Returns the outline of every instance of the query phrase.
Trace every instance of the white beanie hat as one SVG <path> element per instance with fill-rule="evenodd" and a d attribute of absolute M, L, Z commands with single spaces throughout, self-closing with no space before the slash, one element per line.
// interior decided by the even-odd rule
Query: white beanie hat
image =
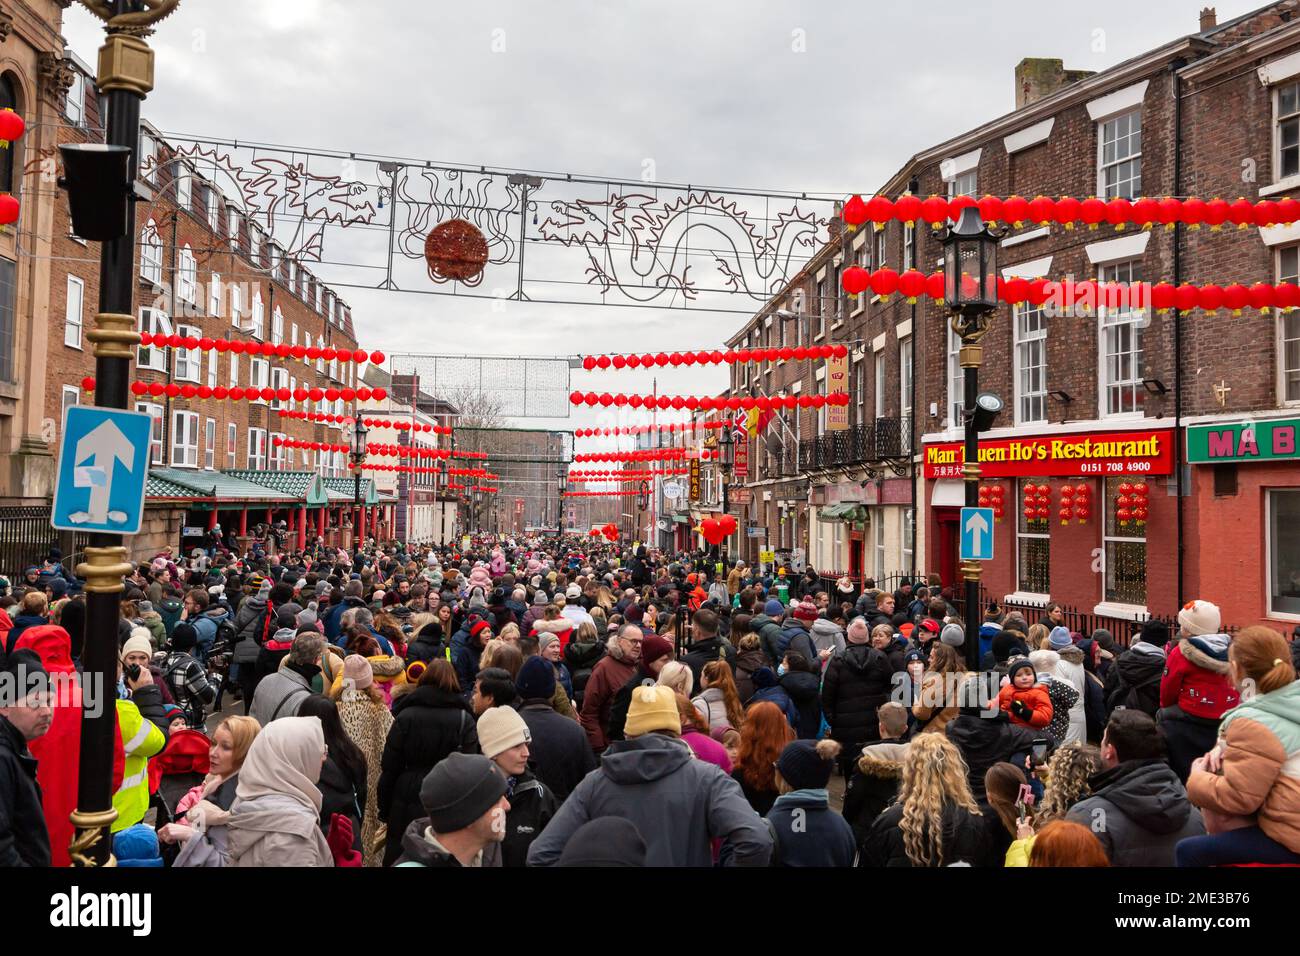
<path fill-rule="evenodd" d="M 1190 636 L 1197 636 L 1218 634 L 1221 629 L 1221 612 L 1217 606 L 1207 601 L 1194 600 L 1187 603 L 1177 614 L 1178 621 L 1183 630 Z"/>
<path fill-rule="evenodd" d="M 531 733 L 528 726 L 516 710 L 509 706 L 491 707 L 478 718 L 477 731 L 480 748 L 484 756 L 492 758 L 520 744 L 531 742 Z"/>

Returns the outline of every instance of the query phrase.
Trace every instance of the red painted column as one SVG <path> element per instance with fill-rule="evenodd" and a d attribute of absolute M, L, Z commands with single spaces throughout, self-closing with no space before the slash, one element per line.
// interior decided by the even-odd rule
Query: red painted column
<path fill-rule="evenodd" d="M 247 521 L 248 513 L 246 507 L 240 510 L 239 531 L 239 536 L 247 536 Z"/>
<path fill-rule="evenodd" d="M 293 532 L 296 528 L 296 513 L 295 509 L 289 509 L 287 517 L 287 530 Z"/>
<path fill-rule="evenodd" d="M 327 520 L 326 516 L 327 510 L 323 505 L 319 510 L 318 523 L 318 534 L 323 537 L 325 535 L 327 524 Z"/>
<path fill-rule="evenodd" d="M 298 550 L 305 550 L 309 521 L 306 507 L 304 506 L 298 509 L 299 519 L 297 523 L 297 542 Z"/>
<path fill-rule="evenodd" d="M 207 528 L 209 531 L 214 529 L 217 523 L 218 512 L 215 506 L 208 516 Z"/>
<path fill-rule="evenodd" d="M 272 509 L 268 507 L 266 511 L 266 522 L 268 526 L 273 524 L 273 513 Z"/>

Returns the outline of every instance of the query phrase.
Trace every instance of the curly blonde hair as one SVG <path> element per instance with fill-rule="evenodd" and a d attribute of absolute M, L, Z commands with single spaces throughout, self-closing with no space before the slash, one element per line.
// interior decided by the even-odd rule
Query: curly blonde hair
<path fill-rule="evenodd" d="M 900 825 L 903 836 L 905 852 L 913 867 L 945 866 L 943 848 L 943 815 L 945 807 L 951 804 L 977 815 L 981 812 L 970 791 L 967 766 L 958 748 L 941 734 L 925 734 L 916 738 L 910 743 L 902 768 L 902 779 L 898 800 L 904 809 Z"/>
<path fill-rule="evenodd" d="M 1036 824 L 1064 818 L 1071 806 L 1091 794 L 1087 779 L 1102 770 L 1104 765 L 1097 747 L 1079 742 L 1074 742 L 1060 748 L 1054 753 L 1047 766 L 1047 780 L 1042 801 L 1035 815 Z"/>

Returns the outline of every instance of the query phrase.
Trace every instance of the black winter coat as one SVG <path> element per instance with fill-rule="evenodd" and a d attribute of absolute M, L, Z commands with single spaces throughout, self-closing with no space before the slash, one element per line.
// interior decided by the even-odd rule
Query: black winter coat
<path fill-rule="evenodd" d="M 37 759 L 30 754 L 25 739 L 7 719 L 0 715 L 0 867 L 50 867 L 51 853 L 40 788 L 37 782 Z"/>
<path fill-rule="evenodd" d="M 854 831 L 856 843 L 860 851 L 864 848 L 874 822 L 894 801 L 901 785 L 903 749 L 904 743 L 898 740 L 883 741 L 865 748 L 861 757 L 854 762 L 853 769 L 845 790 L 842 813 Z"/>
<path fill-rule="evenodd" d="M 949 740 L 959 747 L 968 767 L 968 778 L 973 796 L 983 805 L 986 801 L 984 779 L 986 772 L 993 764 L 1004 761 L 1013 763 L 1024 771 L 1024 757 L 1031 752 L 1033 741 L 1041 736 L 1047 739 L 1051 748 L 1051 739 L 1045 732 L 1010 723 L 1004 713 L 992 718 L 963 711 L 945 727 L 945 732 Z"/>
<path fill-rule="evenodd" d="M 656 683 L 656 678 L 649 674 L 643 663 L 638 665 L 632 676 L 616 693 L 611 704 L 609 717 L 606 727 L 606 741 L 625 740 L 624 728 L 634 689 L 639 686 Z"/>
<path fill-rule="evenodd" d="M 878 707 L 890 699 L 893 671 L 886 654 L 866 644 L 851 644 L 842 653 L 832 657 L 824 675 L 821 694 L 822 709 L 830 726 L 830 737 L 847 746 L 879 740 Z"/>
<path fill-rule="evenodd" d="M 599 638 L 594 642 L 582 643 L 571 639 L 564 651 L 564 661 L 571 675 L 575 709 L 580 711 L 586 685 L 596 664 L 602 659 L 606 652 L 606 641 Z"/>
<path fill-rule="evenodd" d="M 742 705 L 746 705 L 755 692 L 753 673 L 760 668 L 769 666 L 769 662 L 761 650 L 757 649 L 751 649 L 739 652 L 733 665 L 738 694 Z"/>
<path fill-rule="evenodd" d="M 987 829 L 982 818 L 952 803 L 946 803 L 942 815 L 942 843 L 941 858 L 931 865 L 947 866 L 957 862 L 966 862 L 973 866 L 988 865 Z M 903 804 L 896 803 L 881 814 L 872 826 L 863 848 L 862 865 L 870 867 L 913 867 L 905 851 L 904 838 L 900 825 L 903 814 Z"/>
<path fill-rule="evenodd" d="M 1119 655 L 1106 675 L 1104 689 L 1107 714 L 1122 706 L 1141 710 L 1154 717 L 1159 707 L 1159 695 L 1161 679 L 1166 665 L 1165 655 L 1145 652 L 1131 648 Z"/>
<path fill-rule="evenodd" d="M 585 732 L 579 723 L 556 712 L 547 701 L 526 701 L 518 712 L 530 730 L 532 739 L 529 745 L 531 766 L 536 775 L 562 803 L 583 778 L 598 766 Z"/>
<path fill-rule="evenodd" d="M 475 721 L 469 706 L 461 695 L 443 690 L 433 685 L 418 686 L 393 705 L 394 722 L 389 732 L 383 753 L 377 791 L 379 818 L 388 823 L 389 833 L 403 833 L 410 822 L 425 814 L 419 799 L 420 784 L 433 766 L 454 751 L 471 754 L 479 752 Z M 385 855 L 385 865 L 391 865 L 402 849 L 399 841 L 389 840 Z"/>
<path fill-rule="evenodd" d="M 322 832 L 328 835 L 332 818 L 335 813 L 340 813 L 351 819 L 354 834 L 353 849 L 363 851 L 362 834 L 367 788 L 364 774 L 358 779 L 349 776 L 345 768 L 336 761 L 332 753 L 323 765 L 317 786 L 322 795 L 320 825 Z"/>
<path fill-rule="evenodd" d="M 805 671 L 796 671 L 792 670 L 780 677 L 779 684 L 785 690 L 797 709 L 799 716 L 795 729 L 798 739 L 816 740 L 820 727 L 821 712 L 819 680 L 818 675 Z"/>
<path fill-rule="evenodd" d="M 510 809 L 506 817 L 506 834 L 501 846 L 502 865 L 506 867 L 525 867 L 529 847 L 555 814 L 560 802 L 550 790 L 527 769 L 523 774 L 515 778 L 513 788 L 507 795 Z"/>
<path fill-rule="evenodd" d="M 698 693 L 701 688 L 701 673 L 705 664 L 722 658 L 730 665 L 734 679 L 735 670 L 736 650 L 730 643 L 719 636 L 692 643 L 688 652 L 681 660 L 690 667 L 694 680 L 694 692 Z"/>

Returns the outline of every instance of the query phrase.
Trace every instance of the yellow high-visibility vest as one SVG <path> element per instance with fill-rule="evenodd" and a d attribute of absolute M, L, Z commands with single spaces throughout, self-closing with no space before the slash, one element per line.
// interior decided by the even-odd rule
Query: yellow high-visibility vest
<path fill-rule="evenodd" d="M 116 701 L 118 728 L 125 755 L 125 766 L 123 779 L 112 800 L 117 816 L 111 827 L 111 832 L 115 833 L 142 821 L 148 808 L 150 796 L 147 764 L 149 758 L 161 752 L 166 745 L 166 737 L 158 727 L 143 717 L 134 703 L 120 698 Z"/>

